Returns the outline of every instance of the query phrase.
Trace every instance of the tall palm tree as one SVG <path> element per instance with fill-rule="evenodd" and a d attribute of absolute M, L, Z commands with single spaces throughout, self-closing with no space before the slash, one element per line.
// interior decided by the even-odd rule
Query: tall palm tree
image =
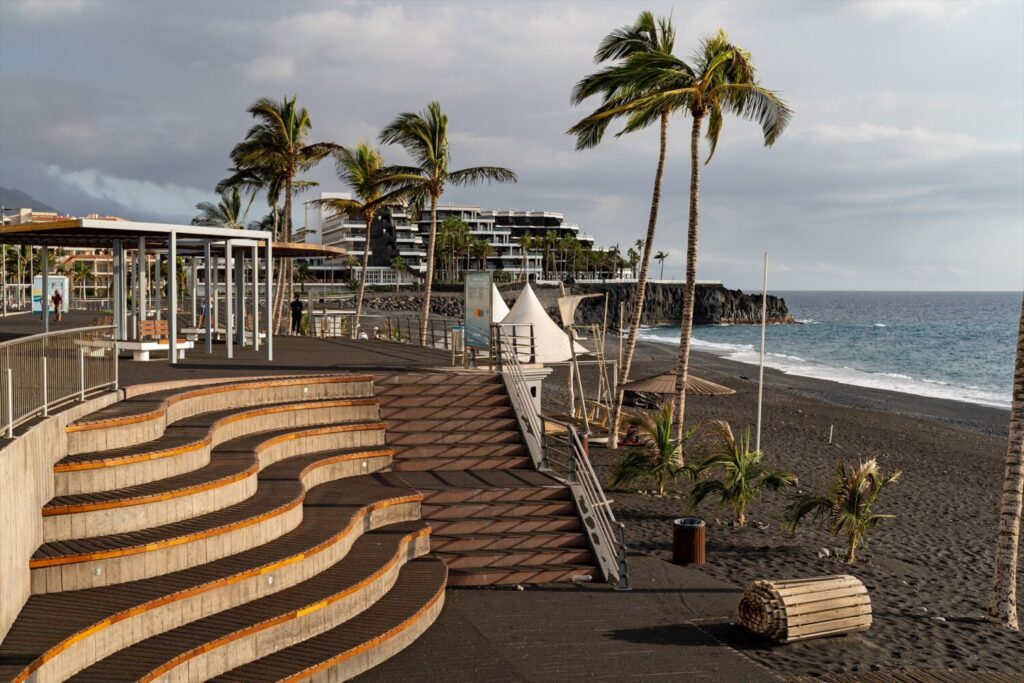
<path fill-rule="evenodd" d="M 76 261 L 72 269 L 73 279 L 80 283 L 81 291 L 81 298 L 86 299 L 86 281 L 93 277 L 93 269 L 91 265 L 84 261 Z"/>
<path fill-rule="evenodd" d="M 394 192 L 393 183 L 386 171 L 380 151 L 368 142 L 362 141 L 352 150 L 340 146 L 335 152 L 337 176 L 351 188 L 357 199 L 330 198 L 314 200 L 312 205 L 332 211 L 331 219 L 348 216 L 362 218 L 365 226 L 365 237 L 354 325 L 354 329 L 358 330 L 363 307 L 369 257 L 372 224 L 378 212 L 389 202 L 399 201 L 401 192 Z"/>
<path fill-rule="evenodd" d="M 233 148 L 231 155 L 237 169 L 253 169 L 273 180 L 284 192 L 284 212 L 279 238 L 290 242 L 292 234 L 292 200 L 296 186 L 295 175 L 313 167 L 338 146 L 328 143 L 308 143 L 308 137 L 312 124 L 306 108 L 297 106 L 297 97 L 279 99 L 259 98 L 247 111 L 257 120 L 247 133 L 245 139 Z M 284 296 L 283 287 L 286 272 L 291 283 L 292 264 L 289 258 L 280 270 L 277 307 L 278 327 L 280 322 Z"/>
<path fill-rule="evenodd" d="M 1018 567 L 1018 551 L 1024 490 L 1024 300 L 1022 300 L 1021 312 L 1018 331 L 1009 435 L 1001 500 L 993 592 L 988 612 L 990 619 L 1012 630 L 1019 630 L 1016 599 L 1016 587 Z"/>
<path fill-rule="evenodd" d="M 429 200 L 431 216 L 421 327 L 421 342 L 425 343 L 428 326 L 434 270 L 435 241 L 437 228 L 437 205 L 447 185 L 465 186 L 484 182 L 517 182 L 516 174 L 507 168 L 486 166 L 449 171 L 450 153 L 448 135 L 448 119 L 438 102 L 432 101 L 424 111 L 401 113 L 383 129 L 379 137 L 383 144 L 399 144 L 410 157 L 414 166 L 399 166 L 390 170 L 403 185 L 407 196 L 414 204 L 423 205 Z"/>
<path fill-rule="evenodd" d="M 238 186 L 234 186 L 229 189 L 223 189 L 220 200 L 216 205 L 210 202 L 200 202 L 194 206 L 201 213 L 192 219 L 192 225 L 225 227 L 239 229 L 244 226 L 245 216 L 242 209 L 242 201 Z"/>
<path fill-rule="evenodd" d="M 529 253 L 531 249 L 535 248 L 536 244 L 536 240 L 531 234 L 526 234 L 519 238 L 519 243 L 523 253 L 523 268 L 522 273 L 524 281 L 528 281 L 528 265 Z"/>
<path fill-rule="evenodd" d="M 607 35 L 600 44 L 594 58 L 595 64 L 616 60 L 621 61 L 584 78 L 574 88 L 571 98 L 575 105 L 594 95 L 601 95 L 603 100 L 601 107 L 570 129 L 568 133 L 576 135 L 578 150 L 590 148 L 600 143 L 608 126 L 615 118 L 627 117 L 626 128 L 617 135 L 648 127 L 657 120 L 660 127 L 659 150 L 646 235 L 633 299 L 634 303 L 623 361 L 619 374 L 618 387 L 623 386 L 628 381 L 641 319 L 649 265 L 656 229 L 667 146 L 667 134 L 670 115 L 675 108 L 670 102 L 655 108 L 636 107 L 632 104 L 644 96 L 657 91 L 647 77 L 651 67 L 636 63 L 634 55 L 645 54 L 671 58 L 674 47 L 675 31 L 670 18 L 656 18 L 650 11 L 643 11 L 631 25 L 620 27 Z M 617 393 L 609 442 L 611 448 L 616 448 L 625 392 L 620 388 Z"/>
<path fill-rule="evenodd" d="M 661 269 L 659 277 L 660 280 L 663 280 L 664 263 L 667 259 L 669 255 L 669 252 L 661 250 L 655 254 L 654 259 L 660 263 Z"/>
<path fill-rule="evenodd" d="M 402 256 L 397 255 L 391 259 L 390 266 L 395 272 L 396 276 L 395 285 L 395 290 L 397 293 L 400 289 L 400 283 L 401 273 L 405 271 L 407 267 L 407 262 Z"/>
<path fill-rule="evenodd" d="M 278 231 L 280 219 L 278 206 L 282 189 L 283 178 L 273 169 L 268 166 L 250 166 L 243 168 L 229 168 L 230 175 L 218 183 L 214 190 L 223 194 L 226 190 L 236 189 L 249 195 L 246 213 L 258 194 L 265 193 L 271 211 L 269 215 L 270 221 L 269 225 L 274 239 L 279 239 Z M 265 220 L 263 220 L 259 229 L 266 229 Z"/>

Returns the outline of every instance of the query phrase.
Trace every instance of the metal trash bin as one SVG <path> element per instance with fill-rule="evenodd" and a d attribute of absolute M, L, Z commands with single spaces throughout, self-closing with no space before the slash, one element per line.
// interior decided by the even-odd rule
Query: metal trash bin
<path fill-rule="evenodd" d="M 704 520 L 694 517 L 676 518 L 673 523 L 673 563 L 682 565 L 687 564 L 701 565 L 705 563 L 705 551 L 706 529 Z"/>

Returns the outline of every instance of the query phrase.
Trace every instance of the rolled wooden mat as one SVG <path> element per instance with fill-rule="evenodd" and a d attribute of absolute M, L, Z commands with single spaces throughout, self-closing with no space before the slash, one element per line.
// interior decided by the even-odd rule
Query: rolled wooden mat
<path fill-rule="evenodd" d="M 745 591 L 738 608 L 740 622 L 754 633 L 785 643 L 813 638 L 868 630 L 872 621 L 870 598 L 862 582 L 849 574 L 794 580 L 758 580 L 751 583 Z"/>

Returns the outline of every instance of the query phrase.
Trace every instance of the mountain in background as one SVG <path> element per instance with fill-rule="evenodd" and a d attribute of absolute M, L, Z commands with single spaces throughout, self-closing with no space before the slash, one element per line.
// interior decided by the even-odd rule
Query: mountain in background
<path fill-rule="evenodd" d="M 59 213 L 56 209 L 44 203 L 17 189 L 0 187 L 0 203 L 9 214 L 11 210 L 17 210 L 23 208 L 30 208 L 36 211 L 43 212 L 55 212 Z"/>

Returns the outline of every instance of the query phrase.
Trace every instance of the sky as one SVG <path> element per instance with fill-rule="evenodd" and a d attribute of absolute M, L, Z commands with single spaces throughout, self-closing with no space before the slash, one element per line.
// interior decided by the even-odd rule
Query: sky
<path fill-rule="evenodd" d="M 246 109 L 257 97 L 297 96 L 313 120 L 311 140 L 349 144 L 372 139 L 399 112 L 420 110 L 436 98 L 448 114 L 453 168 L 482 164 L 508 166 L 519 174 L 519 184 L 448 189 L 442 201 L 501 209 L 558 211 L 602 244 L 628 246 L 645 235 L 657 150 L 656 129 L 606 139 L 598 148 L 577 153 L 566 130 L 598 104 L 570 105 L 572 84 L 593 70 L 593 53 L 602 37 L 646 9 L 672 16 L 677 29 L 676 55 L 688 59 L 703 36 L 723 27 L 734 42 L 751 52 L 761 84 L 780 93 L 794 110 L 793 122 L 772 148 L 764 148 L 757 125 L 734 118 L 726 121 L 715 158 L 702 169 L 698 278 L 759 291 L 762 253 L 770 253 L 769 289 L 894 290 L 1024 290 L 1024 2 L 909 2 L 412 2 L 128 2 L 117 0 L 0 0 L 0 186 L 14 187 L 75 216 L 95 212 L 142 220 L 187 222 L 226 172 L 229 152 L 252 123 Z M 664 277 L 683 276 L 689 184 L 689 118 L 672 119 L 656 249 L 669 251 Z M 326 191 L 344 190 L 329 163 L 306 175 Z M 400 148 L 384 147 L 387 160 L 405 161 Z"/>

